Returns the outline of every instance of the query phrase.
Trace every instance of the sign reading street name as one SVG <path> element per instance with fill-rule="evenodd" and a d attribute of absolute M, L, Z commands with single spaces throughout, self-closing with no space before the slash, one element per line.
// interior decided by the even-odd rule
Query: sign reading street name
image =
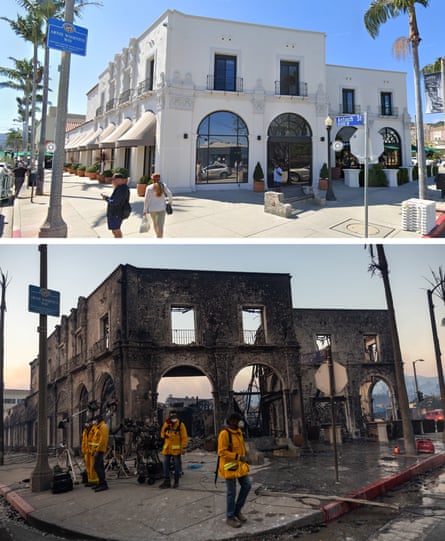
<path fill-rule="evenodd" d="M 336 126 L 341 127 L 352 126 L 363 125 L 364 123 L 364 115 L 360 114 L 352 114 L 354 115 L 349 115 L 337 116 L 336 119 Z"/>
<path fill-rule="evenodd" d="M 86 50 L 88 31 L 86 28 L 80 27 L 68 22 L 61 21 L 57 19 L 49 18 L 48 21 L 47 44 L 49 48 L 56 49 L 65 52 L 86 56 Z"/>
<path fill-rule="evenodd" d="M 28 310 L 43 315 L 48 315 L 58 317 L 60 312 L 60 292 L 43 288 L 37 286 L 29 285 L 29 299 Z"/>

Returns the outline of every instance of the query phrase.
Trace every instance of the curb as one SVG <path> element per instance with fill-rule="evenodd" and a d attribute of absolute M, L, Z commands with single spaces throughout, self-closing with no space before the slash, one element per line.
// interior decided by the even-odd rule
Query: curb
<path fill-rule="evenodd" d="M 445 451 L 424 460 L 397 474 L 374 483 L 347 496 L 349 498 L 354 498 L 371 500 L 381 495 L 385 494 L 394 488 L 405 483 L 418 475 L 436 468 L 445 464 Z M 339 502 L 334 502 L 322 507 L 323 518 L 324 522 L 334 520 L 353 509 L 362 505 L 361 503 Z"/>
<path fill-rule="evenodd" d="M 0 492 L 3 496 L 20 515 L 26 520 L 28 520 L 31 513 L 35 511 L 33 507 L 7 485 L 0 485 Z"/>

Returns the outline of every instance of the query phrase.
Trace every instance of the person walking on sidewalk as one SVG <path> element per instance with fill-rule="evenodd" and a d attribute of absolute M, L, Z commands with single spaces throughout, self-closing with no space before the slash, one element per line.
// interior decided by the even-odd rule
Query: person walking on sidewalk
<path fill-rule="evenodd" d="M 113 175 L 112 182 L 114 189 L 110 197 L 102 194 L 103 199 L 108 202 L 107 211 L 107 217 L 108 229 L 111 230 L 115 238 L 122 238 L 121 224 L 123 220 L 129 218 L 131 211 L 131 207 L 129 202 L 130 196 L 130 191 L 127 184 L 127 180 L 122 174 L 118 173 Z"/>
<path fill-rule="evenodd" d="M 108 443 L 109 431 L 108 426 L 105 422 L 102 415 L 98 413 L 92 423 L 96 426 L 95 441 L 93 442 L 94 456 L 94 469 L 98 478 L 98 485 L 94 488 L 95 492 L 100 492 L 109 489 L 108 485 L 106 481 L 104 457 L 108 447 Z"/>
<path fill-rule="evenodd" d="M 15 183 L 15 197 L 18 197 L 20 191 L 24 183 L 26 175 L 29 175 L 29 171 L 27 167 L 26 168 L 23 162 L 19 162 L 16 167 L 12 170 L 13 175 L 14 173 Z"/>
<path fill-rule="evenodd" d="M 218 474 L 226 481 L 226 522 L 230 527 L 238 528 L 248 519 L 241 513 L 251 488 L 251 483 L 248 475 L 249 471 L 249 467 L 247 463 L 246 448 L 242 431 L 239 425 L 242 420 L 242 416 L 238 413 L 234 412 L 227 419 L 227 426 L 220 431 L 218 438 Z M 240 486 L 238 498 L 236 494 L 237 480 Z"/>
<path fill-rule="evenodd" d="M 160 181 L 160 173 L 153 173 L 152 177 L 153 184 L 148 186 L 146 190 L 144 204 L 143 213 L 144 217 L 148 212 L 152 220 L 155 233 L 157 238 L 162 238 L 163 235 L 167 203 L 172 204 L 172 192 L 165 184 Z"/>
<path fill-rule="evenodd" d="M 281 188 L 282 182 L 282 176 L 283 172 L 281 167 L 279 163 L 277 163 L 274 168 L 273 171 L 273 177 L 274 187 L 279 190 Z"/>
<path fill-rule="evenodd" d="M 170 467 L 172 458 L 174 462 L 174 488 L 179 487 L 179 481 L 182 471 L 182 465 L 181 456 L 185 451 L 188 440 L 188 434 L 184 423 L 178 419 L 177 412 L 173 409 L 161 429 L 160 437 L 164 440 L 162 451 L 164 458 L 164 480 L 159 488 L 171 488 L 170 473 Z"/>

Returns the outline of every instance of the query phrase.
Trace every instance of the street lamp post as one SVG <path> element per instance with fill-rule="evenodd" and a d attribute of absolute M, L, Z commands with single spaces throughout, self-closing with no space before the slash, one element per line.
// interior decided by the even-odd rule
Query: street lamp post
<path fill-rule="evenodd" d="M 444 287 L 444 281 L 442 280 L 432 288 L 427 290 L 427 294 L 428 302 L 431 324 L 437 370 L 439 383 L 440 399 L 443 413 L 445 414 L 445 386 L 442 363 L 441 360 L 441 354 L 434 312 L 433 295 L 434 291 L 439 287 Z M 442 435 L 442 441 L 445 441 L 445 426 Z M 442 325 L 445 323 L 442 320 Z"/>
<path fill-rule="evenodd" d="M 422 362 L 425 360 L 423 359 L 418 359 L 412 362 L 413 366 L 414 378 L 415 382 L 416 398 L 417 402 L 418 402 L 422 401 L 419 399 L 419 390 L 417 377 L 415 364 L 418 362 Z"/>
<path fill-rule="evenodd" d="M 331 158 L 331 131 L 333 123 L 332 119 L 329 115 L 325 120 L 325 125 L 327 132 L 327 155 L 328 177 L 328 186 L 326 194 L 326 200 L 331 201 L 337 200 L 332 187 L 332 181 Z"/>

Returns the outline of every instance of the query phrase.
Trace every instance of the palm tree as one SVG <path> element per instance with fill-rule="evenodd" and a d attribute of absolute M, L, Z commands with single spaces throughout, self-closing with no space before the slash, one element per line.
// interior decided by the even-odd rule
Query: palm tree
<path fill-rule="evenodd" d="M 442 68 L 442 62 L 445 61 L 445 57 L 440 57 L 436 59 L 434 63 L 426 65 L 421 70 L 424 75 L 427 74 L 440 72 Z"/>
<path fill-rule="evenodd" d="M 411 454 L 416 454 L 415 441 L 411 421 L 409 415 L 409 405 L 403 371 L 403 363 L 397 326 L 391 287 L 389 277 L 389 268 L 383 245 L 377 244 L 377 259 L 375 258 L 372 244 L 369 248 L 372 262 L 369 267 L 370 273 L 380 272 L 383 281 L 388 311 L 388 321 L 393 349 L 395 374 L 396 378 L 397 393 L 400 412 L 406 453 Z"/>
<path fill-rule="evenodd" d="M 409 22 L 409 37 L 399 38 L 395 43 L 393 49 L 396 55 L 400 57 L 407 54 L 411 49 L 412 53 L 414 73 L 415 92 L 416 126 L 418 154 L 419 178 L 419 199 L 426 199 L 427 192 L 426 173 L 426 159 L 424 149 L 424 135 L 423 114 L 421 96 L 420 71 L 419 60 L 419 47 L 421 39 L 417 22 L 416 9 L 416 3 L 427 8 L 429 4 L 429 0 L 374 0 L 364 16 L 364 23 L 367 30 L 373 39 L 378 36 L 381 25 L 385 23 L 389 20 L 403 14 L 408 14 Z"/>
<path fill-rule="evenodd" d="M 16 66 L 12 68 L 6 67 L 0 67 L 0 75 L 6 77 L 7 81 L 0 82 L 0 88 L 8 88 L 17 91 L 23 98 L 18 102 L 19 106 L 19 115 L 23 117 L 24 122 L 23 137 L 23 146 L 26 151 L 28 147 L 29 116 L 32 105 L 33 83 L 35 79 L 33 61 L 25 59 L 17 59 L 13 57 L 8 57 Z M 38 72 L 41 73 L 41 69 L 38 65 Z"/>

